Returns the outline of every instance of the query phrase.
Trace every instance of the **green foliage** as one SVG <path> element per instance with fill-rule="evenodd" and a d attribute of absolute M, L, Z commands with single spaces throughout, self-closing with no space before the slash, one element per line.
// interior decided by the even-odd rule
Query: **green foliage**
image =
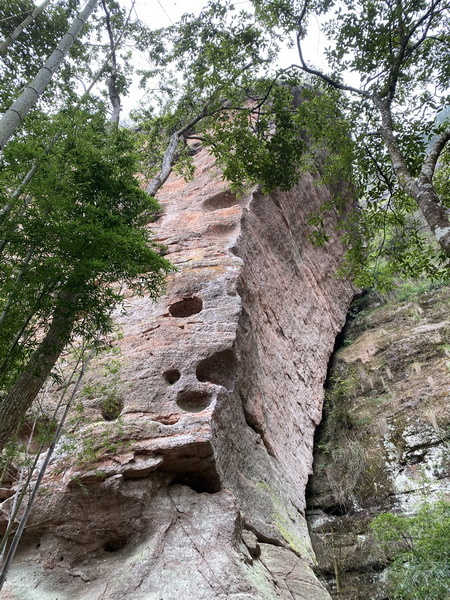
<path fill-rule="evenodd" d="M 105 363 L 91 375 L 89 382 L 82 387 L 82 397 L 89 399 L 99 399 L 99 407 L 103 418 L 107 421 L 115 420 L 119 417 L 124 405 L 120 383 L 120 377 L 122 366 L 122 361 L 118 358 L 109 358 L 107 362 Z M 82 411 L 79 416 L 83 416 Z"/>
<path fill-rule="evenodd" d="M 357 392 L 359 383 L 357 373 L 349 369 L 345 372 L 340 374 L 334 373 L 330 379 L 326 393 L 327 412 L 326 425 L 327 437 L 337 443 L 343 432 L 345 436 L 355 425 L 354 421 L 349 411 L 350 405 Z"/>
<path fill-rule="evenodd" d="M 329 149 L 328 160 L 318 168 L 324 183 L 343 181 L 359 201 L 359 210 L 344 219 L 343 239 L 350 250 L 343 273 L 355 278 L 357 285 L 387 288 L 395 275 L 403 277 L 416 277 L 421 274 L 429 278 L 441 279 L 447 277 L 449 249 L 442 241 L 440 248 L 427 231 L 426 222 L 418 216 L 418 202 L 430 177 L 432 185 L 425 189 L 430 195 L 429 207 L 447 203 L 448 185 L 446 152 L 439 162 L 439 169 L 427 172 L 430 153 L 439 135 L 449 130 L 448 109 L 449 96 L 448 89 L 449 61 L 447 39 L 449 14 L 446 0 L 430 3 L 423 0 L 402 0 L 392 3 L 385 0 L 353 1 L 314 0 L 300 4 L 292 0 L 252 0 L 257 20 L 270 30 L 295 35 L 301 49 L 308 17 L 322 14 L 325 32 L 331 43 L 327 51 L 328 67 L 321 71 L 311 65 L 309 56 L 303 52 L 299 56 L 299 64 L 291 67 L 289 72 L 299 70 L 308 74 L 314 87 L 328 89 L 327 97 L 334 97 L 335 119 L 329 108 L 322 113 L 313 109 L 314 101 L 302 104 L 303 126 L 314 146 Z M 312 221 L 314 238 L 320 245 L 328 241 L 322 215 L 314 215 Z M 423 215 L 434 231 L 432 210 L 422 205 Z M 336 126 L 343 123 L 345 135 L 336 135 Z M 440 227 L 445 227 L 448 220 L 444 212 Z M 319 93 L 314 102 L 326 105 Z M 346 83 L 349 71 L 354 74 L 351 82 Z M 339 97 L 340 90 L 346 90 L 346 97 Z M 443 148 L 436 147 L 437 157 Z"/>
<path fill-rule="evenodd" d="M 433 505 L 429 504 L 423 505 L 415 516 L 408 517 L 386 513 L 375 518 L 372 524 L 372 528 L 377 538 L 392 558 L 392 562 L 388 570 L 388 578 L 393 590 L 393 598 L 400 600 L 447 600 L 450 596 L 450 502 L 441 501 Z"/>
<path fill-rule="evenodd" d="M 58 40 L 62 37 L 67 29 L 76 8 L 76 3 L 72 0 L 59 0 L 48 7 L 40 17 L 25 30 L 15 43 L 10 46 L 6 55 L 0 62 L 0 112 L 4 112 L 14 99 L 17 91 L 29 82 L 36 74 L 42 63 L 53 50 Z M 0 41 L 5 38 L 35 9 L 35 3 L 31 0 L 3 0 L 0 6 Z"/>
<path fill-rule="evenodd" d="M 45 328 L 51 317 L 62 291 L 77 293 L 77 314 L 73 334 L 93 338 L 98 330 L 106 332 L 110 327 L 109 315 L 112 308 L 121 298 L 118 282 L 139 293 L 148 293 L 153 298 L 161 289 L 165 274 L 172 269 L 149 236 L 146 224 L 159 209 L 157 203 L 142 191 L 135 176 L 137 162 L 134 135 L 124 130 L 110 128 L 102 114 L 73 108 L 45 120 L 49 137 L 56 131 L 64 131 L 53 144 L 51 153 L 46 158 L 31 131 L 27 138 L 14 140 L 4 151 L 0 182 L 6 199 L 11 180 L 19 169 L 26 172 L 35 159 L 42 163 L 27 189 L 28 196 L 13 206 L 0 227 L 0 238 L 3 242 L 3 261 L 0 270 L 0 298 L 3 308 L 0 326 L 1 351 L 0 356 L 0 379 L 2 390 L 7 389 L 36 347 L 36 332 Z M 36 135 L 42 135 L 43 122 Z"/>
<path fill-rule="evenodd" d="M 56 0 L 50 3 L 34 22 L 27 26 L 17 39 L 8 48 L 6 54 L 0 61 L 0 112 L 3 113 L 17 97 L 26 85 L 30 83 L 70 26 L 80 8 L 80 3 L 75 0 Z M 58 77 L 54 77 L 40 99 L 41 109 L 44 105 L 48 112 L 55 111 L 56 107 L 64 107 L 68 98 L 77 99 L 77 94 L 74 80 L 92 76 L 91 68 L 99 53 L 96 44 L 86 44 L 86 38 L 75 42 L 68 54 L 68 58 L 59 70 Z M 31 0 L 3 0 L 0 7 L 0 40 L 9 35 L 32 11 L 37 4 Z M 84 30 L 85 36 L 90 29 L 86 26 Z"/>
<path fill-rule="evenodd" d="M 235 189 L 241 189 L 243 185 L 249 182 L 261 183 L 265 192 L 278 188 L 285 190 L 289 189 L 299 181 L 305 145 L 293 108 L 293 96 L 291 87 L 280 85 L 273 85 L 270 91 L 270 101 L 260 110 L 251 106 L 228 111 L 211 123 L 212 131 L 204 133 L 204 138 L 211 148 L 223 169 L 224 176 Z M 270 87 L 269 82 L 262 81 L 257 84 L 261 94 Z M 282 161 L 286 161 L 289 166 L 288 170 L 278 168 Z"/>
<path fill-rule="evenodd" d="M 442 201 L 446 207 L 450 209 L 450 153 L 449 149 L 446 149 L 441 156 L 440 168 L 437 172 L 434 179 L 436 188 Z"/>
<path fill-rule="evenodd" d="M 405 281 L 396 286 L 392 292 L 394 300 L 400 302 L 407 302 L 425 293 L 431 292 L 440 288 L 444 285 L 448 284 L 448 281 L 420 279 L 416 280 Z"/>

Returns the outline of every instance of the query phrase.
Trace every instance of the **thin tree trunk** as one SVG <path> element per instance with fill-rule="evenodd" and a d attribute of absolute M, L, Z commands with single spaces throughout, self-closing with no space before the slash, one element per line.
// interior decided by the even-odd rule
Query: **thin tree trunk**
<path fill-rule="evenodd" d="M 63 413 L 44 461 L 40 470 L 23 515 L 20 520 L 19 525 L 15 533 L 13 541 L 6 557 L 6 559 L 0 574 L 0 591 L 6 580 L 7 574 L 15 554 L 18 545 L 29 517 L 41 484 L 57 444 L 61 436 L 65 422 L 76 395 L 88 366 L 95 353 L 92 349 L 83 364 L 75 385 L 67 402 Z"/>
<path fill-rule="evenodd" d="M 69 342 L 76 317 L 78 295 L 74 293 L 65 293 L 60 295 L 59 301 L 55 309 L 50 327 L 38 347 L 12 387 L 0 404 L 0 453 L 11 437 L 22 417 L 31 406 L 65 346 Z"/>
<path fill-rule="evenodd" d="M 63 37 L 57 47 L 52 53 L 38 73 L 34 80 L 26 87 L 22 93 L 9 109 L 5 113 L 0 121 L 0 150 L 2 150 L 21 122 L 26 115 L 35 105 L 40 95 L 45 89 L 60 66 L 65 58 L 68 52 L 81 32 L 83 27 L 98 3 L 98 0 L 88 0 L 86 5 L 76 18 L 68 31 Z"/>
<path fill-rule="evenodd" d="M 29 465 L 23 465 L 20 467 L 19 476 L 13 502 L 9 516 L 8 524 L 5 532 L 0 544 L 0 565 L 2 564 L 9 535 L 14 524 L 15 519 L 24 495 L 24 486 L 22 485 L 24 478 L 25 470 L 28 470 L 28 474 L 31 475 L 37 462 L 35 461 L 31 470 L 29 469 Z M 34 421 L 32 429 L 28 438 L 28 442 L 26 450 L 26 456 L 28 456 L 36 425 L 37 416 Z M 27 484 L 31 481 L 31 477 L 27 477 Z"/>
<path fill-rule="evenodd" d="M 21 489 L 16 505 L 12 508 L 7 529 L 0 541 L 0 565 L 3 565 L 3 558 L 10 533 L 21 506 L 23 500 L 29 488 L 46 443 L 44 436 L 41 440 L 40 445 L 34 456 L 32 464 L 28 466 L 28 475 Z M 83 346 L 82 351 L 66 383 L 62 394 L 55 408 L 51 417 L 46 431 L 50 433 L 51 423 L 55 422 L 62 406 L 63 406 L 65 396 L 67 391 L 73 382 L 79 366 L 82 362 L 81 374 L 77 377 L 78 381 L 75 384 L 75 389 L 72 389 L 69 399 L 66 403 L 71 403 L 76 394 L 83 375 L 93 355 L 92 349 L 88 354 L 88 358 L 84 361 L 85 350 Z M 52 438 L 55 439 L 55 433 Z"/>
<path fill-rule="evenodd" d="M 45 0 L 42 4 L 36 7 L 31 14 L 18 25 L 15 30 L 0 43 L 0 58 L 6 55 L 8 47 L 16 40 L 26 27 L 32 23 L 43 11 L 48 4 L 49 4 L 51 0 Z"/>
<path fill-rule="evenodd" d="M 104 0 L 102 0 L 102 3 L 106 19 L 106 25 L 109 37 L 111 61 L 111 72 L 107 82 L 108 94 L 112 109 L 110 121 L 112 125 L 117 127 L 119 125 L 121 106 L 121 101 L 117 86 L 118 72 L 116 54 L 116 45 L 114 41 L 114 36 L 111 23 L 110 13 Z"/>

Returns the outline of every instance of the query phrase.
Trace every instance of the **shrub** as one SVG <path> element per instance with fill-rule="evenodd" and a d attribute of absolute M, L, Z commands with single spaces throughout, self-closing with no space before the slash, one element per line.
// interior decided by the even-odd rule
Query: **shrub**
<path fill-rule="evenodd" d="M 434 505 L 424 504 L 415 516 L 402 516 L 386 513 L 379 516 L 372 521 L 372 528 L 377 538 L 383 545 L 392 558 L 388 571 L 388 580 L 392 588 L 392 598 L 397 600 L 450 600 L 450 502 L 441 501 Z"/>

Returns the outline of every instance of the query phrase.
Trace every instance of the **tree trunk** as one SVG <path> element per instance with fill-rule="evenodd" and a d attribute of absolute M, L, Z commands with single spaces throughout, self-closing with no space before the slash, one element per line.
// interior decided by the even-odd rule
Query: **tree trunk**
<path fill-rule="evenodd" d="M 108 78 L 107 83 L 108 94 L 112 109 L 112 114 L 110 120 L 111 124 L 116 127 L 119 125 L 121 106 L 121 101 L 117 86 L 118 72 L 116 54 L 116 46 L 111 21 L 110 13 L 104 0 L 101 1 L 104 9 L 106 20 L 106 25 L 109 37 L 111 61 L 111 72 Z"/>
<path fill-rule="evenodd" d="M 98 0 L 88 0 L 86 5 L 76 18 L 68 31 L 63 37 L 57 47 L 52 53 L 38 73 L 34 80 L 26 87 L 22 93 L 13 104 L 5 113 L 0 121 L 0 150 L 2 150 L 21 122 L 26 115 L 35 105 L 40 95 L 45 89 L 65 58 L 69 50 L 81 32 L 82 29 L 98 2 Z"/>
<path fill-rule="evenodd" d="M 450 220 L 449 211 L 443 206 L 439 197 L 435 191 L 431 182 L 424 181 L 422 177 L 416 181 L 416 189 L 411 191 L 407 190 L 416 201 L 424 217 L 436 240 L 450 258 Z"/>
<path fill-rule="evenodd" d="M 448 140 L 450 134 L 445 134 L 441 136 L 424 161 L 421 175 L 415 179 L 411 174 L 394 132 L 394 127 L 389 100 L 373 96 L 373 101 L 381 116 L 381 134 L 387 148 L 400 187 L 415 200 L 437 242 L 450 259 L 450 213 L 443 205 L 433 186 L 432 177 L 439 155 Z"/>
<path fill-rule="evenodd" d="M 32 404 L 64 348 L 70 339 L 77 312 L 78 294 L 63 293 L 60 297 L 54 312 L 51 324 L 42 341 L 4 399 L 0 401 L 0 453 L 16 429 L 21 419 Z"/>
<path fill-rule="evenodd" d="M 42 4 L 36 7 L 31 14 L 18 25 L 15 30 L 0 43 L 0 58 L 6 55 L 8 47 L 16 40 L 26 27 L 30 24 L 40 15 L 51 0 L 45 0 Z"/>

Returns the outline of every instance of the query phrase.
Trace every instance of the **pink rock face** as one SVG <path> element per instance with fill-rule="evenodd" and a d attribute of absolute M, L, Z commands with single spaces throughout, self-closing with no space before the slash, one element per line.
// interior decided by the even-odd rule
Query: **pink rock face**
<path fill-rule="evenodd" d="M 344 250 L 332 232 L 337 216 L 328 216 L 332 239 L 322 249 L 309 244 L 307 218 L 329 196 L 309 175 L 293 191 L 265 196 L 257 190 L 238 198 L 227 189 L 207 151 L 201 150 L 196 154 L 196 178 L 189 183 L 173 175 L 158 196 L 165 213 L 152 227 L 178 271 L 168 278 L 166 295 L 153 304 L 148 298 L 129 297 L 126 312 L 115 317 L 123 329 L 121 383 L 122 412 L 119 420 L 103 421 L 98 407 L 91 408 L 91 420 L 79 434 L 81 440 L 91 436 L 101 448 L 107 435 L 109 446 L 95 462 L 68 465 L 61 449 L 44 484 L 49 495 L 41 497 L 6 588 L 6 598 L 38 600 L 100 600 L 129 598 L 135 600 L 285 599 L 322 600 L 330 598 L 312 572 L 314 561 L 304 517 L 304 491 L 311 468 L 313 436 L 321 415 L 324 378 L 337 331 L 342 327 L 353 290 L 349 284 L 335 277 Z"/>

